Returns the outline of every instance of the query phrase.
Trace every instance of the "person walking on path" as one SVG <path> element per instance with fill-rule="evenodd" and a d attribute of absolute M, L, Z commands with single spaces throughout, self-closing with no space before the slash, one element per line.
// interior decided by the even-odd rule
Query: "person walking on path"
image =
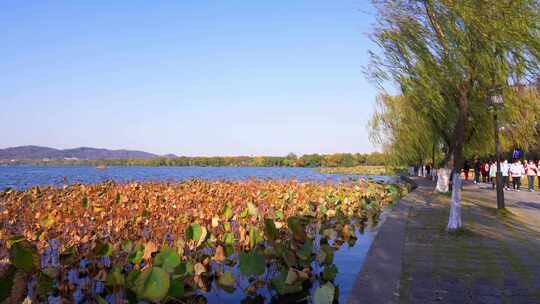
<path fill-rule="evenodd" d="M 491 181 L 492 185 L 492 189 L 495 189 L 496 181 L 496 177 L 497 167 L 496 162 L 491 162 L 489 173 L 489 177 Z"/>
<path fill-rule="evenodd" d="M 538 186 L 540 192 L 540 161 L 536 161 L 537 170 L 537 174 Z"/>
<path fill-rule="evenodd" d="M 475 160 L 474 167 L 474 175 L 475 173 L 474 180 L 474 184 L 478 184 L 480 183 L 481 169 L 482 166 L 479 160 Z"/>
<path fill-rule="evenodd" d="M 501 164 L 501 168 L 503 180 L 504 187 L 506 190 L 510 189 L 509 172 L 510 166 L 509 168 L 508 160 L 506 160 L 502 163 Z"/>
<path fill-rule="evenodd" d="M 510 174 L 512 178 L 513 190 L 519 192 L 520 190 L 521 183 L 521 179 L 524 173 L 524 169 L 523 166 L 519 160 L 515 160 L 513 164 L 510 167 Z"/>
<path fill-rule="evenodd" d="M 527 169 L 528 185 L 528 189 L 530 192 L 534 192 L 534 186 L 535 178 L 537 175 L 538 168 L 532 160 L 529 160 L 528 164 L 527 165 Z"/>
<path fill-rule="evenodd" d="M 489 165 L 486 161 L 486 163 L 482 163 L 481 168 L 482 181 L 483 183 L 487 183 L 487 181 L 489 170 Z"/>
<path fill-rule="evenodd" d="M 469 177 L 470 166 L 468 161 L 465 161 L 464 164 L 463 168 L 465 180 L 467 181 Z"/>
<path fill-rule="evenodd" d="M 491 166 L 491 162 L 486 162 L 484 165 L 484 170 L 486 173 L 486 181 L 485 179 L 484 183 L 489 183 L 489 169 Z"/>

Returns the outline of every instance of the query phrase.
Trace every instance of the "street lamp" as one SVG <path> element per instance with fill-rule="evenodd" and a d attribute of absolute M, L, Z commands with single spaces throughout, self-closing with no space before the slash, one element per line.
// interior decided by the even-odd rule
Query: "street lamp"
<path fill-rule="evenodd" d="M 503 107 L 504 103 L 503 96 L 494 92 L 491 92 L 488 97 L 488 105 L 494 109 L 494 125 L 496 156 L 497 165 L 496 180 L 497 202 L 497 209 L 504 209 L 505 207 L 504 196 L 502 175 L 500 162 L 501 158 L 501 152 L 499 135 L 498 116 L 498 110 Z"/>

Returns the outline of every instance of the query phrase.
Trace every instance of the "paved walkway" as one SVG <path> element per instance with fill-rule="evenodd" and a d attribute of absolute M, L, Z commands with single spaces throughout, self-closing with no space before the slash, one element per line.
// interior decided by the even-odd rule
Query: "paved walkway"
<path fill-rule="evenodd" d="M 505 204 L 509 211 L 526 221 L 528 226 L 536 230 L 540 231 L 540 192 L 529 192 L 527 189 L 523 188 L 520 192 L 515 192 L 511 190 L 505 191 Z M 487 184 L 480 183 L 482 184 L 475 185 L 469 182 L 465 186 L 465 198 L 470 199 L 476 203 L 481 203 L 483 206 L 495 208 L 496 204 L 496 191 L 492 190 L 492 186 Z"/>
<path fill-rule="evenodd" d="M 463 194 L 462 216 L 466 229 L 456 234 L 449 234 L 445 231 L 449 210 L 449 196 L 432 194 L 433 184 L 427 180 L 415 179 L 420 187 L 404 200 L 408 211 L 405 228 L 398 302 L 404 303 L 540 303 L 540 231 L 538 223 L 540 218 L 540 194 L 524 192 L 516 193 L 507 191 L 507 201 L 509 212 L 497 212 L 495 208 L 495 192 L 475 185 L 466 185 Z"/>

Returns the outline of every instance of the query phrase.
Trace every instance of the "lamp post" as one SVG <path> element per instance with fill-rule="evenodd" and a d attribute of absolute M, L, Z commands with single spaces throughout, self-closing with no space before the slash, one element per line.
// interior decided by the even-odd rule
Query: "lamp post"
<path fill-rule="evenodd" d="M 497 209 L 504 209 L 505 207 L 504 196 L 502 175 L 500 162 L 501 158 L 501 152 L 499 135 L 498 116 L 498 111 L 504 104 L 504 100 L 502 95 L 494 94 L 490 94 L 488 101 L 489 106 L 494 107 L 494 129 L 495 141 L 496 157 L 497 165 L 496 180 L 497 202 Z"/>

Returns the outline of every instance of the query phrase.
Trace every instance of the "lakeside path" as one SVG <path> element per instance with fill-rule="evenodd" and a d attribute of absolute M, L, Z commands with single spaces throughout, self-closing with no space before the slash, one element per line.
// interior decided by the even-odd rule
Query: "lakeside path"
<path fill-rule="evenodd" d="M 505 192 L 509 212 L 496 212 L 495 193 L 486 186 L 468 184 L 464 187 L 462 213 L 465 230 L 455 234 L 449 234 L 445 231 L 449 210 L 449 196 L 432 193 L 434 185 L 430 180 L 415 178 L 418 188 L 400 201 L 382 226 L 366 258 L 364 266 L 348 299 L 348 303 L 530 303 L 540 303 L 540 194 L 525 192 Z"/>

